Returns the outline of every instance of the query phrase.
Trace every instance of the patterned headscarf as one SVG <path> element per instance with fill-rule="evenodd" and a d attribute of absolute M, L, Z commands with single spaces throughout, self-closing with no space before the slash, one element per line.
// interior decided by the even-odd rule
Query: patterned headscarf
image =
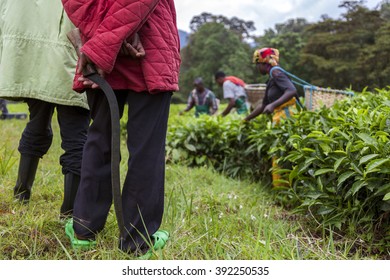
<path fill-rule="evenodd" d="M 272 65 L 270 66 L 275 66 L 279 64 L 279 52 L 277 49 L 271 48 L 263 48 L 255 51 L 253 55 L 253 63 L 266 63 Z"/>

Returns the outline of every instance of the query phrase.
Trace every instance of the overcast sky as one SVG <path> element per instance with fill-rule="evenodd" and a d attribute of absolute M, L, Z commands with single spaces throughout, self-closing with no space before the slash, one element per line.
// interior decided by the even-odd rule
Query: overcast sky
<path fill-rule="evenodd" d="M 256 30 L 253 34 L 257 35 L 261 35 L 265 29 L 272 28 L 278 23 L 283 23 L 290 19 L 294 19 L 299 17 L 307 19 L 310 22 L 316 22 L 320 20 L 321 15 L 327 14 L 331 18 L 335 19 L 339 18 L 341 14 L 345 12 L 345 8 L 337 8 L 341 0 L 175 0 L 175 4 L 177 13 L 178 28 L 185 31 L 190 32 L 189 25 L 193 16 L 199 15 L 203 12 L 207 12 L 216 15 L 222 15 L 230 18 L 235 16 L 246 21 L 254 21 Z M 366 0 L 365 6 L 371 9 L 376 7 L 380 0 Z"/>

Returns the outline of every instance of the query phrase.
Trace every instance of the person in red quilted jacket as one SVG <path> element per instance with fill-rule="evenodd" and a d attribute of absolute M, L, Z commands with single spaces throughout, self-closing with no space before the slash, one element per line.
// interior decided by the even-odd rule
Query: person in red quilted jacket
<path fill-rule="evenodd" d="M 83 153 L 81 180 L 74 207 L 73 219 L 68 222 L 65 229 L 73 247 L 89 247 L 94 245 L 96 234 L 103 229 L 112 203 L 111 176 L 110 164 L 111 138 L 110 114 L 108 104 L 102 91 L 80 74 L 86 62 L 93 63 L 114 90 L 122 116 L 125 104 L 128 104 L 127 145 L 130 157 L 122 191 L 122 199 L 126 236 L 119 246 L 122 251 L 148 255 L 153 250 L 163 248 L 169 236 L 168 232 L 159 229 L 162 221 L 164 201 L 165 157 L 165 142 L 170 102 L 172 93 L 178 90 L 178 78 L 180 62 L 180 46 L 176 20 L 174 0 L 62 0 L 66 12 L 71 20 L 80 31 L 83 43 L 76 76 L 74 80 L 73 89 L 79 92 L 86 91 L 91 112 L 92 121 Z M 141 58 L 119 55 L 122 44 L 127 40 L 132 40 L 137 33 L 146 55 Z M 152 240 L 153 249 L 149 244 L 146 240 Z"/>

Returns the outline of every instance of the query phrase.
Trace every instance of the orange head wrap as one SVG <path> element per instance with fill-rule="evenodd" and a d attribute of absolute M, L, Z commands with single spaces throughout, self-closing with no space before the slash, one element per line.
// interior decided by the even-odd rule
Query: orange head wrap
<path fill-rule="evenodd" d="M 270 66 L 275 66 L 279 64 L 279 52 L 277 49 L 271 48 L 263 48 L 255 51 L 253 55 L 253 63 L 266 63 L 272 65 Z"/>

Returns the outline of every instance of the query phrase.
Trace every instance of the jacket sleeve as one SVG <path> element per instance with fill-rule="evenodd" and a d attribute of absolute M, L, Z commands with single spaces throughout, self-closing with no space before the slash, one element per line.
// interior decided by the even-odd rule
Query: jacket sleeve
<path fill-rule="evenodd" d="M 119 0 L 113 1 L 111 5 L 106 4 L 108 1 L 96 0 L 62 0 L 65 9 L 69 17 L 75 25 L 87 39 L 81 50 L 85 54 L 100 68 L 107 73 L 111 72 L 115 64 L 116 58 L 122 44 L 125 39 L 134 35 L 142 26 L 156 7 L 160 0 Z"/>

